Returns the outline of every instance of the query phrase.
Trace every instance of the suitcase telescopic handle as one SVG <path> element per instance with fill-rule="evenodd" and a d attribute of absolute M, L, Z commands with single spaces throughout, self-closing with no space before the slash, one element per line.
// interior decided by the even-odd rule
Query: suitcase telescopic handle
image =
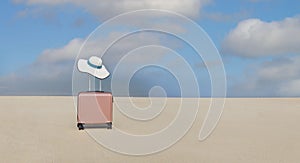
<path fill-rule="evenodd" d="M 90 92 L 91 90 L 91 75 L 88 75 L 88 80 L 89 78 L 88 84 L 88 88 Z M 101 80 L 95 77 L 94 78 L 94 79 L 99 81 L 99 91 L 102 91 L 102 85 L 101 82 L 102 84 Z"/>
<path fill-rule="evenodd" d="M 88 75 L 88 90 L 91 91 L 91 77 L 92 76 Z"/>
<path fill-rule="evenodd" d="M 99 91 L 102 91 L 102 83 L 101 85 L 102 82 L 99 78 Z"/>

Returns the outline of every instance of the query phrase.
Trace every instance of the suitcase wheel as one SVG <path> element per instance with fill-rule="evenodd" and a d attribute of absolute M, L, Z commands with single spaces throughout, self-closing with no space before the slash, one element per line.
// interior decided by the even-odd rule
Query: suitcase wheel
<path fill-rule="evenodd" d="M 84 127 L 82 123 L 78 123 L 77 126 L 79 130 L 84 130 Z"/>
<path fill-rule="evenodd" d="M 112 129 L 112 122 L 108 122 L 107 125 L 107 129 Z"/>

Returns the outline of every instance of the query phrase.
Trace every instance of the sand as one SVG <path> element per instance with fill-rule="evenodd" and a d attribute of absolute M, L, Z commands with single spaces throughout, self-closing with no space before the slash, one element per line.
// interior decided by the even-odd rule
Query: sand
<path fill-rule="evenodd" d="M 0 162 L 26 162 L 30 163 L 53 162 L 69 162 L 73 163 L 80 162 L 126 162 L 130 163 L 151 162 L 170 162 L 175 163 L 190 162 L 217 163 L 221 162 L 236 163 L 246 162 L 295 163 L 300 162 L 300 99 L 294 98 L 232 98 L 226 99 L 225 108 L 221 119 L 217 127 L 211 136 L 203 142 L 198 141 L 198 134 L 206 112 L 209 105 L 209 99 L 201 99 L 200 111 L 199 111 L 195 122 L 189 132 L 178 142 L 166 150 L 158 153 L 144 156 L 131 156 L 115 153 L 105 148 L 97 143 L 84 131 L 79 131 L 76 127 L 76 112 L 72 97 L 31 97 L 0 97 Z M 121 114 L 115 106 L 114 113 L 114 125 L 123 130 L 134 133 L 146 134 L 160 129 L 156 124 L 167 125 L 175 114 L 176 106 L 178 102 L 177 99 L 169 99 L 166 111 L 162 112 L 162 116 L 150 122 L 138 123 L 130 120 Z M 143 99 L 138 99 L 138 105 L 145 105 L 147 101 L 143 102 Z"/>

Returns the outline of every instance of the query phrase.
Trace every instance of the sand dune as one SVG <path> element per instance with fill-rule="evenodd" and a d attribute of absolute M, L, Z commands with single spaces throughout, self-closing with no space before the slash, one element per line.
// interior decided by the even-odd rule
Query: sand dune
<path fill-rule="evenodd" d="M 227 98 L 223 115 L 216 129 L 210 137 L 201 143 L 197 138 L 200 128 L 209 105 L 209 99 L 201 99 L 200 108 L 195 122 L 190 130 L 181 140 L 171 147 L 159 153 L 145 156 L 131 156 L 119 154 L 111 151 L 96 143 L 86 132 L 77 130 L 76 125 L 76 112 L 72 97 L 0 97 L 0 120 L 1 118 L 0 133 L 0 162 L 64 162 L 126 162 L 130 163 L 151 162 L 199 162 L 212 163 L 226 162 L 230 163 L 239 162 L 268 162 L 272 163 L 279 162 L 295 163 L 300 162 L 300 99 L 294 98 Z M 138 123 L 129 119 L 118 111 L 117 106 L 114 106 L 114 125 L 123 130 L 137 134 L 142 134 L 151 133 L 160 129 L 160 126 L 166 126 L 174 117 L 177 110 L 178 99 L 168 99 L 166 108 L 159 117 L 148 122 L 142 122 Z M 137 98 L 135 102 L 142 107 L 150 103 L 145 99 Z"/>

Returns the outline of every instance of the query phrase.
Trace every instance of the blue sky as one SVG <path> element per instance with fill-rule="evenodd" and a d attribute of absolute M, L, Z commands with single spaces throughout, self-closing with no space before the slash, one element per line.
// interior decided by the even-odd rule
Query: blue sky
<path fill-rule="evenodd" d="M 39 0 L 14 0 L 1 2 L 1 13 L 0 17 L 1 35 L 0 40 L 1 44 L 0 95 L 70 95 L 72 90 L 72 72 L 77 53 L 81 45 L 87 36 L 104 21 L 119 14 L 140 9 L 161 9 L 168 10 L 185 15 L 197 23 L 207 32 L 219 51 L 225 67 L 227 82 L 227 95 L 231 97 L 266 97 L 280 96 L 287 97 L 300 95 L 300 45 L 300 2 L 296 1 L 272 0 L 234 0 L 226 1 L 216 0 L 164 1 L 160 0 L 152 1 L 148 0 L 136 1 L 128 0 L 112 1 L 101 1 L 91 0 L 87 1 Z M 169 36 L 164 36 L 157 34 L 141 33 L 128 38 L 128 41 L 120 41 L 120 45 L 116 45 L 116 50 L 111 50 L 110 54 L 133 50 L 130 48 L 151 44 L 163 45 L 175 50 L 184 56 L 186 60 L 192 60 L 190 63 L 197 75 L 201 95 L 210 96 L 210 85 L 209 76 L 206 69 L 197 67 L 196 60 L 192 56 L 193 52 L 188 46 Z M 166 88 L 168 96 L 178 96 L 179 89 L 178 84 L 172 75 L 161 69 L 153 68 L 153 71 L 147 70 L 140 70 L 134 77 L 129 87 L 132 96 L 147 96 L 147 92 L 156 84 Z M 157 71 L 164 79 L 152 78 L 148 76 Z M 122 32 L 115 29 L 106 33 L 108 38 L 115 32 Z M 114 67 L 114 62 L 107 62 L 108 66 Z M 125 47 L 129 41 L 132 45 Z M 99 44 L 106 39 L 99 40 Z M 142 45 L 138 39 L 143 40 Z M 108 79 L 106 87 L 110 84 Z M 145 57 L 140 60 L 149 59 Z"/>

